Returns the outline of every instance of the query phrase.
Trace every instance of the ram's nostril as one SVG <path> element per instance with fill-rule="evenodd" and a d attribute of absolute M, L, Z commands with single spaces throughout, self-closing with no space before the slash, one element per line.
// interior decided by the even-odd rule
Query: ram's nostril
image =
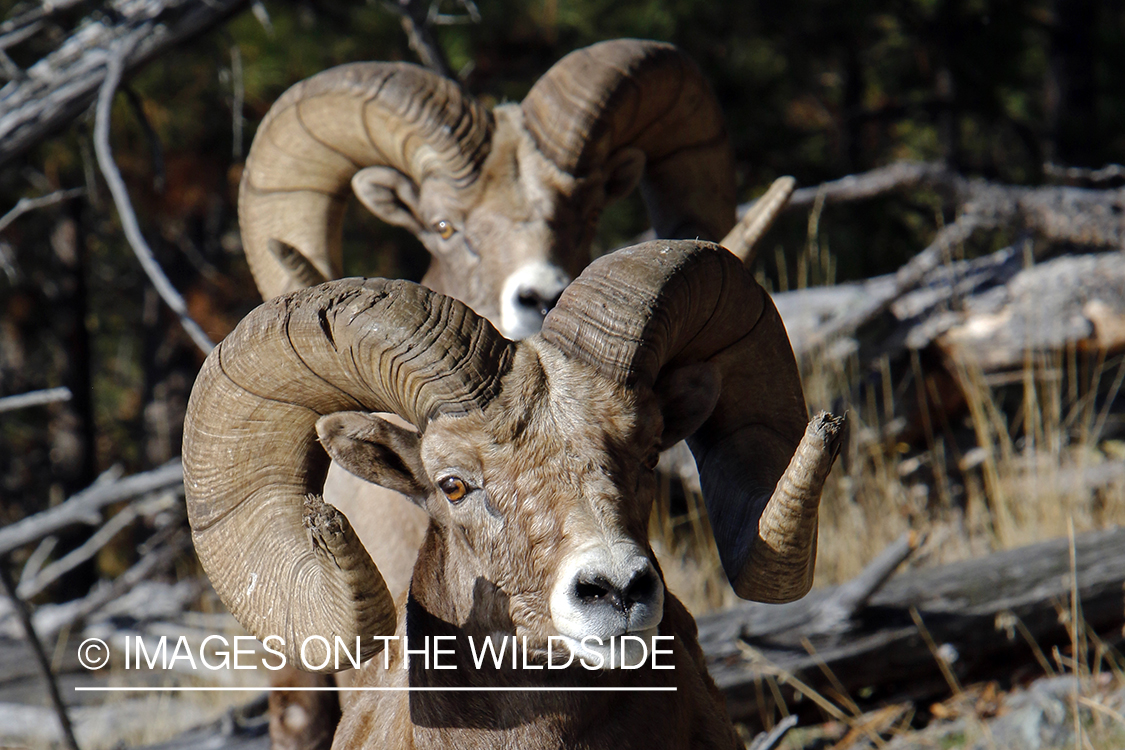
<path fill-rule="evenodd" d="M 623 597 L 627 607 L 635 603 L 651 599 L 655 594 L 657 586 L 657 578 L 654 571 L 650 568 L 637 573 L 626 587 L 623 593 Z"/>
<path fill-rule="evenodd" d="M 590 603 L 607 600 L 613 600 L 616 596 L 616 589 L 607 581 L 603 578 L 599 576 L 591 579 L 577 581 L 575 587 L 575 594 L 578 599 L 586 603 Z"/>
<path fill-rule="evenodd" d="M 532 310 L 541 316 L 545 316 L 556 304 L 561 295 L 561 290 L 558 292 L 549 296 L 534 289 L 523 289 L 518 292 L 516 300 L 520 306 Z"/>

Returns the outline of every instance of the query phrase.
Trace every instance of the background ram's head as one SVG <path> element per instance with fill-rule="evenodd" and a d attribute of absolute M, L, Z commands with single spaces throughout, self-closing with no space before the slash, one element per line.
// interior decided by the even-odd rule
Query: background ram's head
<path fill-rule="evenodd" d="M 274 104 L 256 135 L 242 180 L 239 211 L 247 257 L 265 299 L 342 275 L 341 220 L 350 191 L 376 216 L 414 232 L 433 257 L 423 284 L 466 303 L 512 339 L 534 334 L 564 288 L 588 264 L 594 231 L 603 208 L 639 184 L 657 236 L 720 240 L 736 221 L 733 161 L 719 106 L 697 67 L 669 44 L 620 39 L 576 51 L 555 65 L 538 81 L 521 104 L 504 104 L 490 111 L 453 82 L 410 64 L 364 63 L 340 66 L 295 85 Z"/>

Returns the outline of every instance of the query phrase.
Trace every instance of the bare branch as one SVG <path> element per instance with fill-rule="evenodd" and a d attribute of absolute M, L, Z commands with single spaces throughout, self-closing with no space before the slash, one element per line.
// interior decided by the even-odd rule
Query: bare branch
<path fill-rule="evenodd" d="M 17 587 L 17 593 L 25 582 L 35 577 L 40 571 L 59 542 L 59 538 L 53 535 L 44 538 L 28 558 L 23 567 Z"/>
<path fill-rule="evenodd" d="M 14 207 L 0 218 L 0 233 L 4 230 L 13 222 L 25 213 L 62 202 L 84 194 L 85 188 L 74 188 L 66 190 L 59 190 L 46 195 L 33 198 L 21 198 Z"/>
<path fill-rule="evenodd" d="M 21 277 L 21 274 L 17 264 L 13 247 L 6 241 L 0 239 L 0 268 L 7 277 L 10 284 L 17 284 Z"/>
<path fill-rule="evenodd" d="M 153 177 L 152 183 L 154 191 L 158 193 L 163 193 L 165 187 L 166 175 L 164 152 L 159 136 L 149 120 L 140 97 L 132 88 L 126 86 L 122 89 L 131 108 L 141 127 L 142 132 L 149 147 Z"/>
<path fill-rule="evenodd" d="M 973 229 L 1012 226 L 1027 230 L 1049 241 L 1096 247 L 1125 248 L 1125 190 L 1100 190 L 1059 186 L 1025 187 L 966 178 L 937 163 L 900 162 L 812 187 L 795 190 L 786 207 L 787 211 L 804 209 L 813 205 L 819 193 L 828 205 L 874 198 L 888 193 L 926 187 L 946 194 L 956 206 L 966 226 L 971 225 Z M 932 244 L 938 244 L 941 234 Z"/>
<path fill-rule="evenodd" d="M 49 2 L 43 2 L 38 6 L 10 19 L 0 23 L 0 34 L 9 34 L 33 25 L 36 25 L 56 14 L 84 1 L 85 0 L 53 0 Z"/>
<path fill-rule="evenodd" d="M 1092 184 L 1104 183 L 1119 179 L 1125 179 L 1125 166 L 1118 164 L 1110 164 L 1098 169 L 1067 167 L 1047 162 L 1044 166 L 1044 174 L 1053 179 Z"/>
<path fill-rule="evenodd" d="M 819 194 L 823 193 L 826 204 L 830 204 L 866 200 L 888 193 L 911 188 L 924 184 L 945 184 L 955 175 L 943 165 L 938 163 L 912 162 L 898 162 L 857 175 L 851 175 L 816 186 L 801 188 L 794 191 L 786 207 L 787 212 L 811 207 Z"/>
<path fill-rule="evenodd" d="M 114 199 L 126 238 L 151 282 L 165 303 L 178 317 L 182 326 L 199 349 L 206 354 L 214 348 L 214 344 L 198 324 L 190 318 L 184 300 L 168 279 L 154 257 L 142 234 L 126 188 L 114 161 L 109 140 L 110 120 L 112 101 L 124 69 L 124 60 L 129 54 L 129 46 L 123 45 L 111 51 L 107 63 L 106 76 L 98 96 L 94 135 L 95 152 L 100 169 Z"/>
<path fill-rule="evenodd" d="M 409 46 L 427 68 L 444 77 L 454 78 L 445 55 L 433 34 L 429 18 L 429 9 L 426 4 L 420 0 L 387 0 L 383 3 L 386 7 L 400 16 L 403 29 L 407 36 Z"/>
<path fill-rule="evenodd" d="M 915 256 L 894 275 L 893 283 L 880 288 L 878 294 L 872 294 L 840 316 L 832 320 L 809 336 L 808 348 L 816 348 L 828 345 L 839 337 L 849 335 L 887 310 L 896 300 L 917 287 L 930 272 L 942 263 L 952 247 L 968 238 L 980 223 L 977 219 L 964 215 L 955 222 L 942 229 L 928 247 Z"/>
<path fill-rule="evenodd" d="M 17 395 L 0 398 L 0 413 L 8 412 L 30 407 L 60 402 L 69 401 L 72 397 L 71 391 L 65 387 L 51 388 Z"/>
<path fill-rule="evenodd" d="M 82 24 L 60 47 L 28 69 L 25 77 L 0 88 L 4 106 L 0 116 L 0 166 L 11 160 L 85 111 L 95 98 L 106 74 L 106 51 L 122 43 L 128 51 L 123 67 L 131 73 L 173 46 L 206 31 L 246 5 L 248 0 L 139 0 L 114 4 L 115 16 L 99 15 Z M 0 33 L 19 28 L 60 8 L 72 0 L 55 0 L 0 26 Z"/>
<path fill-rule="evenodd" d="M 902 563 L 914 553 L 925 540 L 925 535 L 910 530 L 902 535 L 872 560 L 857 577 L 833 589 L 814 616 L 814 629 L 817 633 L 841 631 L 847 627 L 851 619 L 866 606 L 871 597 L 880 590 Z"/>
<path fill-rule="evenodd" d="M 121 598 L 139 584 L 171 563 L 190 545 L 190 536 L 183 526 L 177 526 L 178 531 L 169 538 L 167 544 L 143 555 L 140 560 L 110 583 L 101 583 L 83 598 L 56 605 L 45 605 L 36 612 L 35 619 L 38 630 L 42 637 L 50 637 L 67 629 L 72 629 L 84 622 L 100 610 Z"/>
<path fill-rule="evenodd" d="M 150 515 L 155 511 L 167 509 L 173 502 L 166 496 L 155 508 L 149 504 L 135 501 L 112 517 L 87 540 L 81 545 L 58 560 L 48 565 L 27 581 L 21 581 L 16 590 L 17 595 L 25 599 L 32 598 L 70 571 L 92 558 L 119 533 L 143 515 Z"/>
<path fill-rule="evenodd" d="M 479 9 L 472 0 L 459 0 L 459 4 L 463 7 L 466 13 L 462 15 L 444 14 L 440 11 L 441 0 L 432 0 L 426 21 L 431 25 L 459 25 L 480 23 L 482 18 Z"/>
<path fill-rule="evenodd" d="M 268 11 L 261 0 L 254 0 L 251 4 L 251 9 L 252 13 L 269 37 L 273 38 L 274 30 Z"/>
<path fill-rule="evenodd" d="M 68 714 L 59 692 L 57 681 L 52 671 L 41 641 L 35 629 L 29 609 L 26 604 L 16 593 L 7 569 L 7 560 L 3 558 L 0 562 L 0 586 L 11 600 L 18 618 L 23 626 L 26 636 L 47 686 L 49 695 L 63 731 L 63 738 L 67 746 L 72 750 L 79 750 Z"/>
<path fill-rule="evenodd" d="M 58 505 L 0 529 L 0 555 L 5 555 L 12 551 L 62 529 L 77 525 L 96 525 L 101 522 L 100 509 L 112 503 L 150 493 L 175 488 L 182 484 L 183 472 L 181 462 L 177 459 L 157 469 L 116 480 L 97 482 Z"/>
<path fill-rule="evenodd" d="M 790 715 L 781 721 L 776 725 L 769 732 L 758 735 L 750 744 L 748 750 L 774 750 L 780 743 L 788 732 L 796 726 L 799 718 L 795 715 Z"/>

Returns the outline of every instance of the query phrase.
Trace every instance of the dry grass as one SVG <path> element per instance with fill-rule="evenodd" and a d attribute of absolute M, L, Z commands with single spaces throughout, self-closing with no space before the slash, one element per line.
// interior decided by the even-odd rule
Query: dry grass
<path fill-rule="evenodd" d="M 1125 459 L 1125 442 L 1104 438 L 1108 427 L 1117 427 L 1111 409 L 1125 379 L 1125 358 L 1072 354 L 1028 359 L 1025 371 L 999 379 L 962 365 L 951 374 L 964 405 L 954 408 L 943 403 L 930 375 L 922 371 L 918 358 L 907 372 L 896 375 L 885 361 L 875 368 L 878 382 L 860 388 L 861 374 L 854 358 L 839 362 L 816 360 L 803 363 L 806 395 L 811 411 L 845 405 L 851 436 L 828 482 L 822 503 L 816 585 L 830 585 L 851 579 L 880 551 L 907 530 L 928 532 L 928 541 L 915 556 L 915 563 L 930 565 L 951 562 L 1065 535 L 1070 520 L 1078 533 L 1125 524 L 1125 482 L 1120 477 L 1091 488 L 1099 470 Z M 731 601 L 708 528 L 701 498 L 688 488 L 680 513 L 671 512 L 668 491 L 654 513 L 652 530 L 670 588 L 683 596 L 696 614 L 723 606 Z"/>
<path fill-rule="evenodd" d="M 825 695 L 784 670 L 773 669 L 771 678 L 794 689 L 801 698 L 818 705 L 828 721 L 792 732 L 779 747 L 794 750 L 811 746 L 834 750 L 850 750 L 854 748 L 888 748 L 892 750 L 983 748 L 990 750 L 1023 750 L 1030 742 L 1042 750 L 1116 750 L 1125 746 L 1125 657 L 1105 644 L 1086 626 L 1077 594 L 1077 572 L 1074 566 L 1073 530 L 1071 526 L 1071 584 L 1069 601 L 1059 605 L 1059 619 L 1067 625 L 1069 644 L 1064 651 L 1054 647 L 1049 658 L 1034 644 L 1048 681 L 1004 693 L 996 681 L 962 686 L 945 662 L 917 613 L 912 613 L 920 632 L 947 680 L 950 698 L 926 707 L 907 703 L 893 704 L 862 712 L 831 673 L 828 678 L 837 688 Z M 910 728 L 918 710 L 926 711 L 931 723 L 919 732 Z M 782 716 L 790 713 L 779 691 L 772 691 Z"/>

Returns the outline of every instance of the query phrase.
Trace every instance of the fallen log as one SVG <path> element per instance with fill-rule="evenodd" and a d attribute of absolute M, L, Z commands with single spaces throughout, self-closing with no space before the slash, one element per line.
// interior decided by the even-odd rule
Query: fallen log
<path fill-rule="evenodd" d="M 1064 352 L 1068 347 L 1115 352 L 1125 348 L 1125 253 L 1109 253 L 1062 256 L 1021 271 L 1004 285 L 967 299 L 961 310 L 942 316 L 935 328 L 941 331 L 934 338 L 942 352 L 957 363 L 971 365 L 987 373 L 1023 369 L 1028 353 Z"/>
<path fill-rule="evenodd" d="M 892 328 L 866 344 L 864 360 L 935 346 L 951 362 L 989 374 L 1022 371 L 1029 354 L 1054 354 L 1072 349 L 1115 353 L 1125 348 L 1125 254 L 1114 252 L 1062 256 L 1028 267 L 1018 249 L 1009 247 L 978 259 L 943 264 L 927 271 L 921 282 L 906 289 L 893 274 L 863 281 L 773 294 L 797 355 L 838 356 L 856 351 L 860 344 L 849 338 L 850 346 L 830 345 L 835 338 L 856 335 L 858 330 L 886 310 Z"/>
<path fill-rule="evenodd" d="M 785 605 L 745 603 L 724 612 L 698 617 L 700 639 L 713 677 L 726 696 L 732 718 L 756 727 L 775 714 L 772 703 L 781 697 L 792 711 L 800 707 L 801 694 L 813 691 L 862 705 L 934 699 L 950 691 L 939 657 L 957 680 L 1010 679 L 1020 666 L 1036 669 L 1035 649 L 1048 654 L 1055 645 L 1065 652 L 1074 633 L 1068 628 L 1072 589 L 1077 591 L 1082 628 L 1111 644 L 1122 641 L 1125 611 L 1125 528 L 1082 534 L 1075 539 L 1073 573 L 1068 539 L 1058 539 L 969 561 L 898 574 L 867 598 L 859 597 L 855 608 L 841 607 L 837 616 L 824 616 L 850 584 L 812 591 L 804 600 Z M 927 634 L 937 646 L 936 656 L 927 643 Z M 916 612 L 925 634 L 911 616 Z"/>

